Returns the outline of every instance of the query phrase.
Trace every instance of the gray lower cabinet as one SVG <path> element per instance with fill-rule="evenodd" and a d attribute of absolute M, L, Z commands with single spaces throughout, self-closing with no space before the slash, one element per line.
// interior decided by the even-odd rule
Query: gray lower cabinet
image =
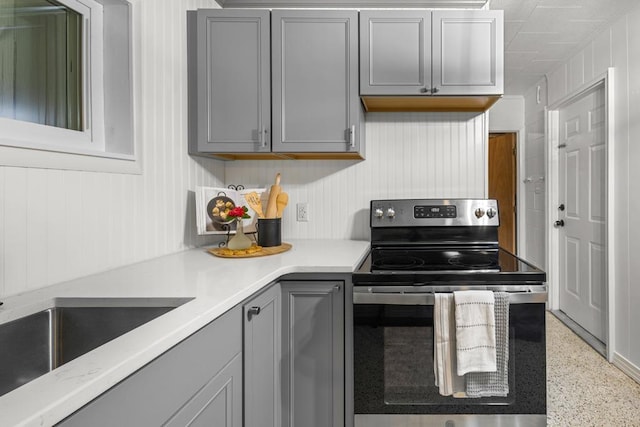
<path fill-rule="evenodd" d="M 228 312 L 151 362 L 58 424 L 65 427 L 139 426 L 292 427 L 340 427 L 345 425 L 345 282 L 341 280 L 286 280 L 274 284 Z"/>
<path fill-rule="evenodd" d="M 191 426 L 241 427 L 243 423 L 242 404 L 242 307 L 236 307 L 159 357 L 64 420 L 58 425 L 67 427 L 74 426 Z"/>
<path fill-rule="evenodd" d="M 243 305 L 244 327 L 244 413 L 245 427 L 281 427 L 280 369 L 281 357 L 281 303 L 280 285 L 276 283 L 263 292 Z"/>
<path fill-rule="evenodd" d="M 344 396 L 345 391 L 344 362 L 344 281 L 282 281 L 282 390 L 283 402 L 282 427 L 335 427 L 344 426 L 345 421 Z"/>

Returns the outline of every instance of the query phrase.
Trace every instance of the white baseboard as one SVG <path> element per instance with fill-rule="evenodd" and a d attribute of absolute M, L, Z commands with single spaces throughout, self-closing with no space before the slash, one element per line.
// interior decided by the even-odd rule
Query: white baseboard
<path fill-rule="evenodd" d="M 640 368 L 619 354 L 614 351 L 613 359 L 612 363 L 622 371 L 634 380 L 640 384 Z"/>

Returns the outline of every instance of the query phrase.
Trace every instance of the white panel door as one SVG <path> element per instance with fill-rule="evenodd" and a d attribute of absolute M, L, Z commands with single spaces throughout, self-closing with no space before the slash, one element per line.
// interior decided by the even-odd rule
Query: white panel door
<path fill-rule="evenodd" d="M 606 342 L 606 237 L 605 233 L 606 227 L 606 147 L 604 89 L 601 84 L 560 110 L 559 149 L 560 168 L 558 222 L 554 223 L 559 230 L 560 256 L 560 309 L 572 319 L 601 341 Z"/>

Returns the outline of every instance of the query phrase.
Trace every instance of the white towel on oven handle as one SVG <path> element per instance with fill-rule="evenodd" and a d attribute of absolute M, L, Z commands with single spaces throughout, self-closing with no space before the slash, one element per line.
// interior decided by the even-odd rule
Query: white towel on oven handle
<path fill-rule="evenodd" d="M 465 394 L 465 381 L 464 376 L 457 376 L 455 319 L 453 294 L 449 293 L 436 293 L 434 305 L 434 366 L 435 384 L 439 389 L 439 393 L 444 396 L 456 395 Z"/>
<path fill-rule="evenodd" d="M 457 375 L 463 375 L 469 372 L 495 372 L 497 367 L 496 362 L 496 348 L 494 306 L 494 295 L 492 291 L 476 290 L 468 291 L 454 291 L 456 331 Z"/>

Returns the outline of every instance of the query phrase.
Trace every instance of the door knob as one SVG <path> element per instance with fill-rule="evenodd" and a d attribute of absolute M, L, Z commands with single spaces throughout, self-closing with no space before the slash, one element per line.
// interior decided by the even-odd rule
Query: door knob
<path fill-rule="evenodd" d="M 554 226 L 557 227 L 563 227 L 565 225 L 563 220 L 558 220 L 554 222 Z"/>
<path fill-rule="evenodd" d="M 565 206 L 564 204 L 560 204 L 558 207 L 558 208 L 560 211 L 564 211 L 565 210 Z"/>

